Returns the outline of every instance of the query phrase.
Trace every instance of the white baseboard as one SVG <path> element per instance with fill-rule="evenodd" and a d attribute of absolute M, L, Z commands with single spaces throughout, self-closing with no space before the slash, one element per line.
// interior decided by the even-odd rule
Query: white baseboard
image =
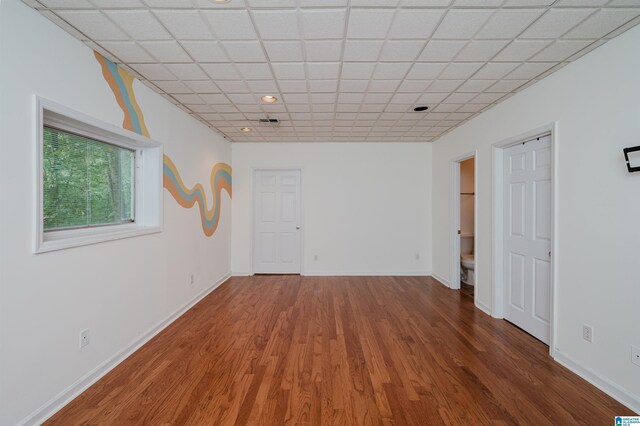
<path fill-rule="evenodd" d="M 49 418 L 127 358 L 192 307 L 226 281 L 232 275 L 228 273 L 213 284 L 194 297 L 191 301 L 188 302 L 161 321 L 126 347 L 88 373 L 27 417 L 18 423 L 18 425 L 39 425 Z"/>
<path fill-rule="evenodd" d="M 434 278 L 446 287 L 451 288 L 451 286 L 448 280 L 445 279 L 437 274 L 433 273 L 432 276 Z"/>
<path fill-rule="evenodd" d="M 492 310 L 482 302 L 478 300 L 475 301 L 475 306 L 479 309 L 485 313 L 490 316 L 492 315 L 491 312 Z"/>
<path fill-rule="evenodd" d="M 431 273 L 428 271 L 305 271 L 303 275 L 306 276 L 431 276 Z"/>
<path fill-rule="evenodd" d="M 586 368 L 570 357 L 562 353 L 556 348 L 554 359 L 559 363 L 587 381 L 610 396 L 636 413 L 640 413 L 640 397 L 629 392 L 618 385 Z"/>
<path fill-rule="evenodd" d="M 238 272 L 232 271 L 231 276 L 249 276 L 254 275 L 250 272 L 246 272 L 240 271 Z"/>

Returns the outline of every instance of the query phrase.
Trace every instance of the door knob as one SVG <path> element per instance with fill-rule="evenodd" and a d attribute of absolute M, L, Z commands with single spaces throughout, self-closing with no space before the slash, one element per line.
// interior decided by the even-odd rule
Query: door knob
<path fill-rule="evenodd" d="M 296 226 L 296 230 L 298 230 L 302 228 L 300 226 Z"/>

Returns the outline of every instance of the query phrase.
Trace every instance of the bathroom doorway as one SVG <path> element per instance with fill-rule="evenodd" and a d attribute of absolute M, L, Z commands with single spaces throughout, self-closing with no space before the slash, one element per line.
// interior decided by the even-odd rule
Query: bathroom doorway
<path fill-rule="evenodd" d="M 452 159 L 451 166 L 452 174 L 451 178 L 452 186 L 451 190 L 452 198 L 451 210 L 452 219 L 451 270 L 451 289 L 460 289 L 462 295 L 475 299 L 477 276 L 476 246 L 477 238 L 476 228 L 477 218 L 476 176 L 477 172 L 476 163 L 477 155 L 475 151 L 462 156 Z"/>

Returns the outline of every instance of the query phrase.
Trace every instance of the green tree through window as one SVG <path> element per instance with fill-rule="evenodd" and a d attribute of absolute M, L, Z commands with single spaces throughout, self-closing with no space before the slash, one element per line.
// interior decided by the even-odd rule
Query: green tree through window
<path fill-rule="evenodd" d="M 134 205 L 133 201 L 134 181 L 134 151 L 45 126 L 44 131 L 43 191 L 44 199 L 44 231 L 74 228 L 81 228 L 134 222 Z"/>

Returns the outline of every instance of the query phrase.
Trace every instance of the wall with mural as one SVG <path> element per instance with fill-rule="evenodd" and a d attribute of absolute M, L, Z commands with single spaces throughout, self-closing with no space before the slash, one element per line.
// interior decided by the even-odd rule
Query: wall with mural
<path fill-rule="evenodd" d="M 171 318 L 230 274 L 231 216 L 231 144 L 216 133 L 113 64 L 94 54 L 92 50 L 20 1 L 0 1 L 0 8 L 0 145 L 0 370 L 0 424 L 38 424 L 39 415 L 50 410 L 97 377 Z M 112 125 L 120 126 L 163 143 L 164 167 L 163 232 L 33 255 L 35 201 L 34 190 L 35 96 L 39 96 Z M 79 332 L 90 328 L 92 342 L 81 350 L 78 345 Z"/>
<path fill-rule="evenodd" d="M 175 165 L 169 156 L 165 154 L 163 160 L 163 185 L 180 205 L 186 208 L 191 208 L 198 202 L 203 232 L 209 237 L 216 231 L 219 221 L 220 213 L 221 193 L 224 189 L 231 197 L 232 193 L 232 174 L 231 167 L 225 163 L 216 163 L 211 171 L 210 182 L 213 196 L 212 207 L 208 210 L 205 188 L 199 183 L 190 189 L 184 183 Z M 122 127 L 148 137 L 150 136 L 144 121 L 144 116 L 137 102 L 133 88 L 134 78 L 127 72 L 95 51 L 95 56 L 101 66 L 104 78 L 113 92 L 124 115 Z"/>

